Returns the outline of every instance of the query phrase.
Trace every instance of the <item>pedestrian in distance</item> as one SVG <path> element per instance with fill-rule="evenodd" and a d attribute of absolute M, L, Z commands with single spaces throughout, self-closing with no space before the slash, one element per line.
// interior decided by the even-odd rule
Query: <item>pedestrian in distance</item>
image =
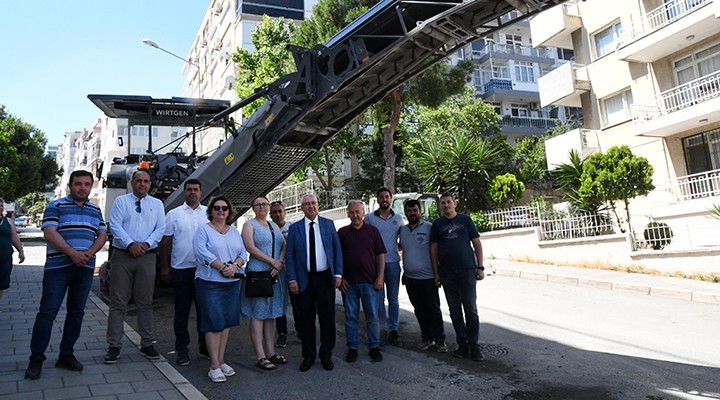
<path fill-rule="evenodd" d="M 400 228 L 399 235 L 399 242 L 403 264 L 402 284 L 405 286 L 421 331 L 421 341 L 416 347 L 422 351 L 434 346 L 438 352 L 444 353 L 449 350 L 445 342 L 444 325 L 437 286 L 434 279 L 434 274 L 430 257 L 430 244 L 431 224 L 421 218 L 422 214 L 420 201 L 411 199 L 404 202 L 404 210 L 408 223 Z"/>
<path fill-rule="evenodd" d="M 109 310 L 107 332 L 108 350 L 104 359 L 105 364 L 113 364 L 117 362 L 123 344 L 124 322 L 127 306 L 132 297 L 137 308 L 137 318 L 138 332 L 141 338 L 140 352 L 149 360 L 159 360 L 160 356 L 153 344 L 155 340 L 153 332 L 153 309 L 152 305 L 156 272 L 157 250 L 165 231 L 164 203 L 148 194 L 151 184 L 149 171 L 140 169 L 132 174 L 131 182 L 132 192 L 116 198 L 110 213 L 110 229 L 113 236 L 110 259 L 109 286 Z"/>
<path fill-rule="evenodd" d="M 479 320 L 477 308 L 476 283 L 485 278 L 483 263 L 482 246 L 476 226 L 468 215 L 457 213 L 456 208 L 457 204 L 452 194 L 446 193 L 440 196 L 440 207 L 443 215 L 432 223 L 430 239 L 430 255 L 436 285 L 443 287 L 458 345 L 453 354 L 457 358 L 469 357 L 472 361 L 482 361 L 483 357 L 479 344 Z"/>
<path fill-rule="evenodd" d="M 226 377 L 233 376 L 236 372 L 224 360 L 230 328 L 239 325 L 240 315 L 240 278 L 243 273 L 243 267 L 248 257 L 240 232 L 230 224 L 233 213 L 233 206 L 227 198 L 220 196 L 211 200 L 208 206 L 208 216 L 209 222 L 200 226 L 193 237 L 193 246 L 196 263 L 196 274 L 195 278 L 197 307 L 200 308 L 201 331 L 205 333 L 205 339 L 210 358 L 210 369 L 207 375 L 212 381 L 218 383 L 226 381 Z"/>
<path fill-rule="evenodd" d="M 53 328 L 53 323 L 67 293 L 66 314 L 56 367 L 74 371 L 82 371 L 84 367 L 74 355 L 74 346 L 80 335 L 86 304 L 93 280 L 96 253 L 101 250 L 107 239 L 106 225 L 100 208 L 88 200 L 94 180 L 92 173 L 81 170 L 71 172 L 69 183 L 70 196 L 51 201 L 45 209 L 42 225 L 43 235 L 47 242 L 47 246 L 39 311 L 36 316 L 31 336 L 29 364 L 24 376 L 28 381 L 40 378 L 43 363 L 46 359 L 45 352 L 49 344 Z"/>
<path fill-rule="evenodd" d="M 402 217 L 391 208 L 393 193 L 387 188 L 379 188 L 376 195 L 379 208 L 373 212 L 365 216 L 364 222 L 377 228 L 382 236 L 387 252 L 385 256 L 385 289 L 378 292 L 378 314 L 382 331 L 387 329 L 387 343 L 393 345 L 399 342 L 399 291 L 401 271 L 400 266 L 400 257 L 398 249 L 398 232 L 403 223 Z M 388 303 L 386 310 L 385 303 L 386 296 Z"/>
<path fill-rule="evenodd" d="M 6 291 L 10 286 L 10 280 L 13 264 L 13 246 L 18 252 L 18 259 L 19 263 L 23 263 L 25 259 L 24 249 L 21 241 L 18 235 L 16 226 L 13 219 L 3 215 L 4 209 L 4 200 L 0 198 L 0 301 Z"/>
<path fill-rule="evenodd" d="M 318 354 L 316 343 L 316 328 L 315 324 L 316 314 L 320 327 L 320 342 L 319 355 L 323 368 L 328 371 L 333 370 L 332 354 L 336 340 L 335 317 L 335 290 L 341 285 L 343 273 L 343 258 L 338 235 L 331 220 L 318 216 L 319 208 L 317 198 L 311 194 L 303 195 L 301 206 L 305 217 L 300 221 L 293 223 L 288 231 L 286 265 L 290 292 L 299 295 L 299 303 L 301 308 L 302 350 L 303 359 L 300 365 L 300 371 L 308 371 L 312 366 Z"/>
<path fill-rule="evenodd" d="M 278 364 L 287 364 L 286 358 L 275 352 L 274 346 L 276 329 L 275 318 L 285 315 L 288 301 L 288 289 L 284 280 L 285 275 L 284 266 L 286 243 L 280 229 L 273 222 L 268 220 L 270 205 L 267 197 L 261 196 L 253 201 L 252 208 L 255 213 L 255 217 L 245 222 L 242 228 L 242 237 L 249 256 L 247 272 L 269 271 L 271 276 L 276 281 L 273 285 L 273 294 L 269 297 L 247 297 L 244 290 L 248 280 L 244 281 L 241 285 L 241 316 L 250 319 L 250 337 L 256 356 L 256 366 L 263 370 L 274 370 Z"/>
<path fill-rule="evenodd" d="M 189 316 L 192 304 L 195 300 L 195 283 L 196 263 L 192 243 L 193 237 L 199 226 L 207 223 L 207 207 L 199 203 L 202 193 L 201 181 L 195 179 L 189 179 L 184 182 L 183 187 L 184 204 L 169 211 L 166 216 L 164 236 L 160 245 L 160 263 L 161 278 L 164 282 L 172 284 L 174 293 L 174 325 L 176 360 L 177 365 L 186 366 L 190 364 L 189 350 L 190 336 L 188 330 Z M 196 305 L 196 328 L 198 336 L 198 352 L 200 356 L 209 359 L 209 355 L 205 343 L 205 336 L 200 329 L 200 322 L 199 309 Z"/>
<path fill-rule="evenodd" d="M 340 228 L 338 232 L 343 253 L 343 277 L 340 289 L 343 294 L 343 300 L 345 312 L 345 319 L 346 341 L 347 347 L 345 360 L 351 364 L 358 359 L 359 339 L 359 317 L 361 304 L 365 314 L 368 354 L 373 362 L 380 362 L 383 358 L 379 349 L 380 341 L 380 329 L 378 317 L 377 292 L 383 290 L 384 282 L 385 256 L 386 249 L 379 231 L 374 226 L 364 223 L 365 207 L 363 202 L 358 200 L 351 200 L 347 207 L 347 214 L 351 224 Z"/>
<path fill-rule="evenodd" d="M 282 201 L 274 201 L 270 203 L 270 215 L 272 220 L 280 229 L 284 238 L 287 239 L 288 232 L 291 224 L 286 221 L 286 211 Z M 286 314 L 276 318 L 276 328 L 278 336 L 275 345 L 278 348 L 286 348 L 288 332 Z M 294 327 L 296 331 L 297 338 L 300 339 L 300 324 L 301 320 L 297 296 L 289 292 L 290 303 L 292 308 L 294 323 Z M 287 274 L 286 269 L 282 269 L 280 275 L 280 282 L 287 282 Z"/>

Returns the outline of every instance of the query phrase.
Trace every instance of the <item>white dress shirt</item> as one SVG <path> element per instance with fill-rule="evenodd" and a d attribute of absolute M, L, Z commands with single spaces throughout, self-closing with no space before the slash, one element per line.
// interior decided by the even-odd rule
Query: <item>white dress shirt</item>
<path fill-rule="evenodd" d="M 319 223 L 317 218 L 313 221 L 305 217 L 304 221 L 306 237 L 306 248 L 308 249 L 308 253 L 306 257 L 306 264 L 309 272 L 310 270 L 310 251 L 309 236 L 310 222 L 314 222 L 313 227 L 315 234 L 315 248 L 317 272 L 326 271 L 328 268 L 327 256 L 325 252 L 320 231 Z"/>
<path fill-rule="evenodd" d="M 207 207 L 203 205 L 199 205 L 194 209 L 185 203 L 182 205 L 169 211 L 166 216 L 164 236 L 173 236 L 172 244 L 171 267 L 177 269 L 185 269 L 196 267 L 196 262 L 192 244 L 194 234 L 199 226 L 208 223 L 207 211 Z"/>

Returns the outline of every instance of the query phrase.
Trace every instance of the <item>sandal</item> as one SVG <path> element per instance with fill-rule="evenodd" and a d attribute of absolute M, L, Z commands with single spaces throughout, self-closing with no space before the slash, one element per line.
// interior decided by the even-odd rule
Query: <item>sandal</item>
<path fill-rule="evenodd" d="M 276 365 L 266 358 L 262 358 L 258 360 L 257 360 L 255 364 L 258 368 L 265 370 L 274 370 L 276 367 Z"/>
<path fill-rule="evenodd" d="M 220 368 L 216 368 L 218 369 L 210 369 L 208 373 L 208 377 L 214 382 L 219 383 L 227 381 L 225 376 Z"/>
<path fill-rule="evenodd" d="M 274 354 L 268 358 L 269 361 L 274 364 L 285 364 L 288 362 L 286 358 L 283 356 L 277 353 Z"/>
<path fill-rule="evenodd" d="M 235 370 L 227 364 L 225 363 L 224 363 L 220 365 L 220 370 L 222 371 L 223 375 L 227 377 L 235 375 Z"/>

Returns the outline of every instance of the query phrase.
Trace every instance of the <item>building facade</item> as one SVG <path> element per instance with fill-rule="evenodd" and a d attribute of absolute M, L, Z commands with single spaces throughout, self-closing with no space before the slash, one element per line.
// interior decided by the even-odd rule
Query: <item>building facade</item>
<path fill-rule="evenodd" d="M 685 232 L 687 246 L 694 247 L 717 245 L 715 223 L 708 218 L 708 209 L 720 199 L 720 64 L 720 4 L 717 0 L 588 0 L 570 1 L 538 15 L 529 21 L 535 46 L 556 46 L 572 50 L 576 59 L 550 72 L 539 80 L 541 106 L 563 105 L 582 108 L 584 126 L 545 143 L 550 167 L 567 162 L 569 150 L 573 149 L 585 156 L 618 145 L 628 145 L 635 154 L 647 158 L 654 167 L 653 182 L 656 188 L 649 196 L 632 200 L 631 210 L 640 231 L 649 220 L 665 221 L 677 231 Z"/>

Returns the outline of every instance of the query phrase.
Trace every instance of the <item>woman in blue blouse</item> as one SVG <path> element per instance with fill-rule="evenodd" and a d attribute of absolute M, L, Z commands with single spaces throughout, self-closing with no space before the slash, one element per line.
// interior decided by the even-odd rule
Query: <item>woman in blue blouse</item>
<path fill-rule="evenodd" d="M 235 277 L 248 257 L 239 231 L 228 223 L 233 211 L 231 203 L 224 197 L 220 196 L 211 200 L 207 210 L 209 223 L 204 225 L 200 225 L 193 238 L 193 244 L 197 267 L 195 277 L 196 301 L 200 311 L 201 332 L 204 332 L 211 363 L 208 375 L 213 382 L 224 382 L 227 376 L 231 376 L 236 373 L 223 359 L 228 340 L 229 328 L 239 325 L 239 279 Z"/>

